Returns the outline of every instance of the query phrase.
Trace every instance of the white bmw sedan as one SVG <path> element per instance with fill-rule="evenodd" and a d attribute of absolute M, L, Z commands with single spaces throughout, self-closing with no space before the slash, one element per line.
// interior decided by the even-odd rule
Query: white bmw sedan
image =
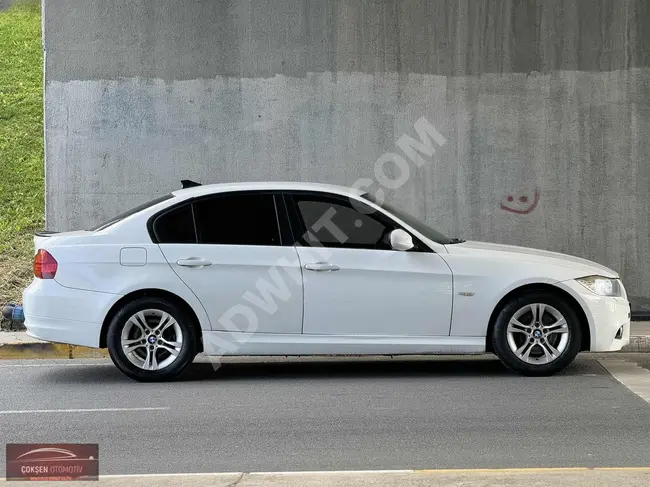
<path fill-rule="evenodd" d="M 335 186 L 300 183 L 250 183 L 205 185 L 184 181 L 185 188 L 154 200 L 87 231 L 37 234 L 35 238 L 34 280 L 25 291 L 23 300 L 28 334 L 42 340 L 108 349 L 113 362 L 125 375 L 140 381 L 167 380 L 181 373 L 199 352 L 210 356 L 243 355 L 338 355 L 478 354 L 493 351 L 509 369 L 527 375 L 549 375 L 564 369 L 580 351 L 617 351 L 629 342 L 630 305 L 617 272 L 583 259 L 552 252 L 448 238 L 412 216 L 363 192 Z"/>

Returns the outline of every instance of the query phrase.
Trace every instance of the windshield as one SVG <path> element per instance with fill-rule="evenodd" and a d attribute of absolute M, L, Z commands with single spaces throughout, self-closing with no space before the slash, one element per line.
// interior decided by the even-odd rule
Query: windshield
<path fill-rule="evenodd" d="M 394 215 L 398 218 L 429 239 L 440 244 L 446 245 L 460 242 L 462 240 L 458 239 L 450 238 L 432 228 L 417 218 L 390 204 L 386 203 L 379 203 L 373 196 L 366 192 L 362 197 L 380 206 L 381 208 Z"/>
<path fill-rule="evenodd" d="M 104 229 L 132 215 L 148 208 L 154 205 L 172 198 L 173 196 L 171 193 L 166 195 L 158 197 L 145 203 L 135 207 L 125 212 L 120 214 L 101 224 L 95 227 L 90 229 L 90 231 L 99 231 Z"/>

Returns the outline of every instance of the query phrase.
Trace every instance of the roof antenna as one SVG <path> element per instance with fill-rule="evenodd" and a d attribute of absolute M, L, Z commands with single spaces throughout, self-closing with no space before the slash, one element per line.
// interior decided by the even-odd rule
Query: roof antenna
<path fill-rule="evenodd" d="M 201 183 L 198 183 L 191 180 L 183 179 L 185 180 L 181 180 L 182 188 L 183 189 L 199 186 L 201 186 Z"/>

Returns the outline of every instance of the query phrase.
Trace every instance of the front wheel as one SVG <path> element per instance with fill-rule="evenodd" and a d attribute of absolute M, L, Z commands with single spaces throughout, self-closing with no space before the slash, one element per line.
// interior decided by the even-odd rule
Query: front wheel
<path fill-rule="evenodd" d="M 545 376 L 555 374 L 569 365 L 580 351 L 582 338 L 581 323 L 573 309 L 561 298 L 551 293 L 538 291 L 529 293 L 514 299 L 505 305 L 497 317 L 492 335 L 493 347 L 500 360 L 510 369 L 521 374 L 533 376 Z"/>
<path fill-rule="evenodd" d="M 192 320 L 183 309 L 164 299 L 151 297 L 137 299 L 125 305 L 113 318 L 108 328 L 107 341 L 110 356 L 115 365 L 125 374 L 131 378 L 140 381 L 159 381 L 171 379 L 181 373 L 193 360 L 197 352 L 197 334 Z"/>

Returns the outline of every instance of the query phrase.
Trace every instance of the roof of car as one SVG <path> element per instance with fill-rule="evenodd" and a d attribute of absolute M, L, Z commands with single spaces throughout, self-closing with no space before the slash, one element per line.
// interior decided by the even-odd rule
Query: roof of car
<path fill-rule="evenodd" d="M 289 190 L 314 191 L 327 192 L 346 195 L 362 195 L 364 192 L 360 190 L 343 186 L 317 183 L 295 182 L 281 182 L 274 181 L 270 182 L 249 182 L 227 183 L 200 185 L 173 191 L 174 196 L 188 196 L 192 197 L 221 192 L 236 191 L 259 190 L 276 190 L 280 191 Z"/>

